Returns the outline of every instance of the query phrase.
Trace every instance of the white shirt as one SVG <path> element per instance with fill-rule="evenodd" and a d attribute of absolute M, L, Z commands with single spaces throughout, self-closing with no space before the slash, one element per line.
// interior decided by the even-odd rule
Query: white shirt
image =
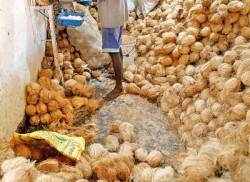
<path fill-rule="evenodd" d="M 128 18 L 128 13 L 127 0 L 98 0 L 98 11 L 99 19 L 103 28 L 117 28 L 124 25 Z"/>

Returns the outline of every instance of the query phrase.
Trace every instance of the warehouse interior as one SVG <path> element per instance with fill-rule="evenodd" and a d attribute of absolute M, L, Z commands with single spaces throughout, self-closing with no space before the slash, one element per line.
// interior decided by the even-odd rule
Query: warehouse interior
<path fill-rule="evenodd" d="M 122 36 L 123 66 L 123 93 L 112 101 L 103 99 L 115 86 L 116 74 L 109 54 L 102 52 L 102 27 L 98 14 L 98 3 L 105 0 L 25 0 L 1 2 L 0 13 L 0 116 L 0 182 L 21 182 L 25 181 L 44 182 L 50 181 L 63 182 L 204 182 L 250 182 L 250 79 L 250 31 L 249 22 L 250 0 L 118 0 L 127 4 L 130 15 L 123 28 Z M 77 17 L 72 19 L 64 17 L 73 15 Z"/>

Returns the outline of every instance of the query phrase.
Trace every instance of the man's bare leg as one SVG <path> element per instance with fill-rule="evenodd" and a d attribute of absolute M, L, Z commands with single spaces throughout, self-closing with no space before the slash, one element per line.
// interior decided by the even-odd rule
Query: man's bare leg
<path fill-rule="evenodd" d="M 123 59 L 122 51 L 121 48 L 119 53 L 110 53 L 110 54 L 112 61 L 114 69 L 115 75 L 116 84 L 114 89 L 104 98 L 107 100 L 112 100 L 116 98 L 121 95 L 123 91 L 122 80 L 122 75 Z"/>

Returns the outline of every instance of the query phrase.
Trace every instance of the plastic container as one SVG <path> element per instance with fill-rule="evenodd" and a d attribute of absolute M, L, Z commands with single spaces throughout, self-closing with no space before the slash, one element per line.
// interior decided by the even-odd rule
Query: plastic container
<path fill-rule="evenodd" d="M 63 12 L 59 14 L 57 18 L 57 21 L 59 25 L 68 26 L 81 26 L 84 20 L 84 14 L 69 12 Z M 79 16 L 83 18 L 82 20 L 77 20 L 63 19 L 60 17 L 65 16 L 71 16 L 69 15 L 75 16 Z"/>
<path fill-rule="evenodd" d="M 136 41 L 136 40 L 137 39 L 132 36 L 126 35 L 122 35 L 122 44 L 121 48 L 122 46 L 123 58 L 123 68 L 125 68 L 130 64 L 134 62 L 134 57 Z"/>
<path fill-rule="evenodd" d="M 89 6 L 92 2 L 92 0 L 83 0 L 79 2 L 81 4 L 85 6 Z"/>

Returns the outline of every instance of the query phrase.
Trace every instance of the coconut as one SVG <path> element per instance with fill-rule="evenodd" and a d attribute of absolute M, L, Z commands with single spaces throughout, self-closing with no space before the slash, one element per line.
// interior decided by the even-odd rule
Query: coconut
<path fill-rule="evenodd" d="M 74 61 L 73 66 L 74 64 L 74 68 L 76 68 L 83 67 L 81 66 L 85 63 L 81 60 L 83 59 L 77 58 L 75 58 Z"/>
<path fill-rule="evenodd" d="M 221 31 L 222 31 L 222 30 L 224 26 L 221 24 L 210 24 L 210 28 L 212 32 L 217 33 Z"/>
<path fill-rule="evenodd" d="M 247 43 L 247 39 L 245 37 L 238 35 L 240 36 L 238 36 L 235 38 L 234 43 L 235 45 L 239 45 Z"/>
<path fill-rule="evenodd" d="M 228 3 L 227 8 L 228 6 L 228 11 L 231 12 L 236 12 L 241 10 L 244 6 L 245 5 L 241 2 L 236 1 L 232 1 Z"/>
<path fill-rule="evenodd" d="M 213 176 L 215 169 L 215 168 L 212 162 L 208 159 L 203 157 L 195 156 L 190 156 L 186 158 L 185 159 L 181 166 L 184 171 L 184 174 L 186 178 L 186 180 L 191 181 L 198 181 L 205 180 L 207 177 L 212 176 Z"/>
<path fill-rule="evenodd" d="M 183 54 L 179 59 L 179 63 L 185 65 L 187 65 L 189 61 L 190 56 L 187 54 Z"/>
<path fill-rule="evenodd" d="M 31 125 L 39 125 L 40 121 L 41 121 L 39 115 L 35 115 L 31 117 L 30 118 L 29 123 L 30 121 Z"/>
<path fill-rule="evenodd" d="M 79 83 L 76 83 L 76 84 L 72 86 L 72 90 L 73 94 L 77 95 L 78 96 L 90 97 L 94 94 L 94 90 L 95 91 L 93 86 L 89 85 L 83 85 Z"/>
<path fill-rule="evenodd" d="M 170 66 L 172 63 L 172 58 L 169 56 L 164 56 L 166 57 L 161 57 L 163 58 L 159 60 L 162 65 L 165 66 Z"/>
<path fill-rule="evenodd" d="M 27 104 L 32 105 L 36 105 L 38 101 L 39 97 L 37 94 L 33 94 L 31 95 L 29 94 L 26 99 L 27 103 Z"/>
<path fill-rule="evenodd" d="M 3 182 L 16 181 L 34 181 L 31 179 L 37 175 L 37 172 L 34 166 L 35 162 L 31 162 L 27 159 L 22 158 L 24 157 L 18 157 L 13 159 L 7 160 L 4 161 L 1 167 L 3 172 L 5 173 L 2 179 Z"/>
<path fill-rule="evenodd" d="M 218 74 L 219 72 L 220 76 L 225 77 L 230 77 L 232 73 L 233 70 L 232 65 L 231 65 L 227 63 L 223 63 L 219 65 L 218 68 Z"/>
<path fill-rule="evenodd" d="M 240 17 L 240 13 L 236 12 L 234 13 L 229 13 L 228 16 L 225 21 L 226 24 L 230 24 L 231 22 L 231 24 L 237 22 L 238 21 Z"/>
<path fill-rule="evenodd" d="M 47 110 L 47 105 L 40 101 L 36 106 L 36 110 L 38 114 L 42 115 L 46 113 L 47 113 L 48 109 Z"/>
<path fill-rule="evenodd" d="M 47 108 L 48 106 L 48 111 L 51 112 L 58 110 L 59 108 L 57 101 L 53 100 L 52 100 L 48 103 Z"/>
<path fill-rule="evenodd" d="M 41 90 L 41 86 L 37 83 L 36 82 L 32 82 L 28 84 L 26 89 L 28 93 L 32 95 L 35 94 L 39 94 L 40 90 Z"/>
<path fill-rule="evenodd" d="M 86 71 L 81 74 L 86 77 L 87 81 L 88 80 L 92 77 L 91 76 L 90 72 Z"/>
<path fill-rule="evenodd" d="M 49 175 L 43 174 L 42 174 L 38 176 L 37 175 L 34 181 L 37 182 L 47 182 L 51 181 L 56 182 L 62 182 L 63 180 L 64 179 L 48 174 Z"/>
<path fill-rule="evenodd" d="M 138 181 L 151 182 L 154 174 L 156 170 L 157 169 L 154 169 L 149 167 L 147 168 L 142 170 L 140 178 L 140 180 Z"/>
<path fill-rule="evenodd" d="M 149 168 L 150 170 L 150 166 L 146 163 L 140 163 L 137 165 L 135 165 L 132 171 L 131 178 L 135 181 L 140 181 L 141 179 L 141 178 L 142 173 L 144 170 Z"/>
<path fill-rule="evenodd" d="M 187 35 L 187 36 L 183 38 L 182 43 L 182 45 L 187 46 L 189 46 L 195 43 L 196 40 L 194 36 L 192 35 Z"/>
<path fill-rule="evenodd" d="M 203 27 L 205 28 L 201 29 L 201 32 L 200 32 L 203 37 L 209 37 L 211 33 L 211 29 L 208 27 Z"/>
<path fill-rule="evenodd" d="M 154 150 L 150 152 L 146 158 L 146 162 L 152 167 L 157 167 L 161 165 L 164 161 L 164 157 L 161 152 Z"/>
<path fill-rule="evenodd" d="M 209 40 L 213 42 L 214 42 L 218 41 L 219 37 L 219 34 L 215 32 L 212 32 L 209 37 Z"/>
<path fill-rule="evenodd" d="M 219 56 L 215 56 L 210 59 L 210 64 L 213 69 L 217 69 L 219 65 L 223 62 L 223 57 Z"/>
<path fill-rule="evenodd" d="M 117 178 L 123 181 L 129 180 L 128 179 L 128 178 L 130 175 L 130 170 L 126 163 L 119 159 L 120 158 L 116 158 L 114 159 L 115 163 L 115 167 L 117 174 Z"/>
<path fill-rule="evenodd" d="M 105 139 L 104 144 L 105 142 L 105 147 L 109 150 L 107 151 L 116 152 L 118 150 L 119 146 L 119 142 L 117 137 L 113 135 L 108 135 Z"/>
<path fill-rule="evenodd" d="M 199 123 L 195 124 L 195 125 L 192 130 L 192 137 L 196 138 L 204 136 L 206 136 L 206 135 L 208 131 L 207 125 L 203 123 Z"/>
<path fill-rule="evenodd" d="M 42 89 L 39 94 L 40 98 L 40 102 L 41 102 L 46 104 L 50 102 L 53 97 L 53 96 L 52 92 L 46 89 Z"/>
<path fill-rule="evenodd" d="M 172 52 L 172 54 L 171 54 L 173 58 L 174 58 L 178 59 L 181 55 L 181 53 L 179 51 L 179 47 L 177 46 Z"/>
<path fill-rule="evenodd" d="M 129 71 L 134 74 L 137 72 L 137 65 L 133 64 L 129 64 L 126 69 L 128 71 Z"/>
<path fill-rule="evenodd" d="M 174 169 L 172 167 L 168 166 L 169 167 L 161 168 L 157 169 L 154 175 L 153 176 L 152 181 L 174 181 Z"/>
<path fill-rule="evenodd" d="M 71 103 L 75 109 L 78 109 L 82 107 L 87 105 L 88 103 L 88 99 L 87 98 L 79 97 L 75 97 L 71 99 Z"/>
<path fill-rule="evenodd" d="M 240 120 L 246 117 L 247 107 L 248 106 L 243 103 L 239 103 L 228 110 L 228 114 L 230 118 L 231 121 L 236 120 Z"/>
<path fill-rule="evenodd" d="M 66 74 L 72 76 L 74 72 L 74 69 L 70 68 L 71 69 L 66 69 L 64 70 L 64 74 Z"/>
<path fill-rule="evenodd" d="M 214 132 L 217 128 L 217 121 L 218 120 L 214 119 L 210 121 L 207 126 L 208 128 L 209 133 L 210 131 Z"/>
<path fill-rule="evenodd" d="M 77 162 L 75 167 L 81 171 L 83 175 L 84 180 L 85 179 L 89 179 L 92 175 L 92 170 L 90 165 L 88 161 L 83 157 L 82 158 L 81 156 L 80 161 Z"/>
<path fill-rule="evenodd" d="M 242 27 L 247 27 L 249 23 L 248 17 L 246 15 L 244 16 L 240 16 L 239 20 L 238 21 L 239 25 Z"/>
<path fill-rule="evenodd" d="M 240 77 L 244 72 L 249 71 L 250 65 L 250 59 L 246 59 L 242 61 L 237 70 L 237 75 L 236 73 L 237 77 Z"/>
<path fill-rule="evenodd" d="M 191 105 L 189 106 L 188 107 L 186 111 L 186 115 L 189 116 L 195 112 L 195 107 Z"/>
<path fill-rule="evenodd" d="M 203 111 L 206 107 L 206 102 L 204 100 L 198 99 L 200 100 L 196 100 L 194 103 L 194 106 L 196 111 L 199 112 Z"/>
<path fill-rule="evenodd" d="M 195 67 L 191 65 L 188 65 L 185 70 L 185 74 L 189 76 L 193 76 L 195 73 Z"/>
<path fill-rule="evenodd" d="M 129 142 L 133 142 L 135 138 L 134 127 L 131 123 L 123 122 L 119 127 L 119 137 L 124 141 Z"/>
<path fill-rule="evenodd" d="M 233 27 L 232 28 L 232 24 L 225 24 L 222 30 L 222 33 L 226 35 L 230 33 Z M 223 38 L 221 37 L 220 37 L 221 39 Z"/>
<path fill-rule="evenodd" d="M 186 30 L 187 35 L 193 35 L 194 37 L 198 37 L 199 33 L 199 29 L 194 27 L 188 27 Z"/>
<path fill-rule="evenodd" d="M 105 148 L 100 144 L 94 144 L 90 145 L 88 152 L 89 152 L 89 156 L 94 159 L 99 159 L 106 156 L 108 154 L 108 150 Z"/>
<path fill-rule="evenodd" d="M 39 69 L 38 76 L 39 78 L 44 76 L 50 79 L 53 77 L 53 71 L 50 69 L 41 69 L 40 71 Z"/>
<path fill-rule="evenodd" d="M 142 148 L 138 148 L 135 152 L 135 158 L 140 162 L 144 162 L 146 159 L 148 155 L 148 153 L 146 149 Z"/>
<path fill-rule="evenodd" d="M 213 1 L 210 6 L 209 9 L 209 13 L 215 13 L 220 3 L 220 2 L 217 1 Z"/>
<path fill-rule="evenodd" d="M 37 111 L 35 106 L 33 105 L 27 105 L 25 111 L 26 114 L 30 116 L 32 116 L 36 115 L 36 113 Z"/>
<path fill-rule="evenodd" d="M 59 162 L 57 159 L 49 159 L 45 160 L 41 162 L 38 163 L 37 166 L 36 166 L 39 171 L 48 172 L 59 172 L 60 169 Z"/>
<path fill-rule="evenodd" d="M 246 88 L 243 95 L 243 100 L 245 104 L 250 105 L 250 88 Z"/>
<path fill-rule="evenodd" d="M 250 76 L 249 78 L 250 74 L 250 71 L 247 71 L 241 75 L 241 80 L 244 85 L 249 86 L 250 86 Z"/>
<path fill-rule="evenodd" d="M 111 131 L 114 133 L 119 133 L 120 131 L 120 129 L 119 128 L 122 122 L 123 121 L 117 120 L 111 123 Z"/>
<path fill-rule="evenodd" d="M 196 52 L 201 52 L 204 48 L 203 44 L 200 42 L 196 42 L 190 47 L 191 51 Z"/>
<path fill-rule="evenodd" d="M 141 89 L 135 84 L 133 83 L 126 84 L 125 82 L 124 87 L 124 91 L 125 89 L 126 93 L 130 93 L 139 94 L 141 93 Z"/>
<path fill-rule="evenodd" d="M 78 169 L 74 167 L 63 164 L 61 167 L 61 171 L 58 173 L 53 174 L 55 175 L 55 176 L 63 179 L 63 181 L 75 181 L 79 179 L 82 179 L 83 178 L 83 174 L 82 174 L 81 170 Z"/>
<path fill-rule="evenodd" d="M 143 76 L 139 74 L 135 74 L 134 77 L 134 81 L 136 85 L 137 83 L 137 85 L 142 81 L 144 81 L 144 77 Z"/>
<path fill-rule="evenodd" d="M 89 99 L 88 102 L 87 106 L 87 110 L 91 113 L 94 113 L 99 107 L 99 102 L 97 100 L 93 99 Z"/>
<path fill-rule="evenodd" d="M 176 38 L 176 34 L 173 32 L 164 32 L 162 35 L 162 36 L 164 43 L 175 42 Z"/>
<path fill-rule="evenodd" d="M 249 27 L 243 27 L 240 32 L 241 35 L 246 38 L 249 39 L 250 37 L 249 31 L 250 29 Z"/>
<path fill-rule="evenodd" d="M 227 80 L 223 88 L 223 95 L 226 96 L 231 93 L 234 92 L 239 91 L 240 87 L 241 87 L 241 83 L 239 79 L 235 78 L 231 78 Z"/>
<path fill-rule="evenodd" d="M 186 110 L 188 106 L 192 103 L 192 99 L 190 98 L 185 98 L 182 103 L 182 109 L 185 110 Z"/>
<path fill-rule="evenodd" d="M 67 89 L 71 89 L 77 82 L 77 81 L 73 79 L 70 79 L 66 81 L 64 85 L 65 88 Z"/>
<path fill-rule="evenodd" d="M 196 80 L 192 78 L 194 77 L 188 76 L 184 76 L 182 79 L 182 83 L 185 87 L 186 86 L 192 85 L 196 83 Z"/>
<path fill-rule="evenodd" d="M 77 75 L 73 76 L 73 79 L 76 81 L 84 84 L 86 81 L 86 76 L 82 75 Z"/>
<path fill-rule="evenodd" d="M 222 18 L 220 14 L 218 13 L 214 13 L 216 14 L 213 14 L 209 21 L 212 23 L 217 24 L 221 24 L 222 22 Z"/>
<path fill-rule="evenodd" d="M 191 51 L 190 50 L 189 46 L 185 45 L 180 45 L 179 44 L 178 49 L 181 54 L 187 54 Z"/>
<path fill-rule="evenodd" d="M 211 111 L 214 116 L 217 117 L 219 116 L 222 111 L 222 107 L 223 109 L 222 105 L 218 102 L 214 102 L 211 107 Z"/>
<path fill-rule="evenodd" d="M 237 59 L 238 55 L 235 51 L 226 51 L 223 56 L 223 61 L 226 63 L 233 64 L 233 62 Z"/>
<path fill-rule="evenodd" d="M 134 78 L 134 77 L 133 73 L 129 71 L 125 71 L 123 74 L 123 78 L 128 82 L 133 82 Z"/>
<path fill-rule="evenodd" d="M 46 124 L 50 124 L 52 122 L 50 114 L 47 113 L 42 115 L 41 114 L 40 119 L 41 123 Z"/>
<path fill-rule="evenodd" d="M 117 172 L 115 168 L 115 162 L 113 159 L 109 157 L 106 157 L 102 159 L 91 164 L 93 172 L 94 172 L 98 179 L 100 179 L 114 181 L 116 180 Z"/>
<path fill-rule="evenodd" d="M 63 118 L 65 118 L 65 115 L 59 110 L 55 111 L 50 113 L 52 121 L 57 121 Z"/>

